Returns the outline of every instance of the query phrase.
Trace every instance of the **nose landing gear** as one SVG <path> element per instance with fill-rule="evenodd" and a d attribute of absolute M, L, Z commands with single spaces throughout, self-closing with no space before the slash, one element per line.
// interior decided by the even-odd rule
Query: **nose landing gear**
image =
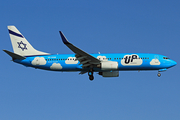
<path fill-rule="evenodd" d="M 158 70 L 158 74 L 157 74 L 159 78 L 161 75 L 160 71 L 161 72 L 163 72 L 167 70 L 167 68 L 162 68 L 164 69 L 160 69 Z"/>
<path fill-rule="evenodd" d="M 159 78 L 161 75 L 161 73 L 159 71 L 157 75 Z"/>

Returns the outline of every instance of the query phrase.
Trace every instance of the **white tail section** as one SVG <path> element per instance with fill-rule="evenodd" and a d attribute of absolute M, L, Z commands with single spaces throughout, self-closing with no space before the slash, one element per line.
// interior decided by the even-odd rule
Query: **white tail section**
<path fill-rule="evenodd" d="M 31 46 L 31 45 L 25 38 L 18 30 L 15 26 L 8 26 L 9 33 L 11 41 L 13 47 L 14 53 L 18 54 L 22 56 L 26 56 L 41 55 L 48 55 L 49 53 L 42 52 L 35 49 Z"/>

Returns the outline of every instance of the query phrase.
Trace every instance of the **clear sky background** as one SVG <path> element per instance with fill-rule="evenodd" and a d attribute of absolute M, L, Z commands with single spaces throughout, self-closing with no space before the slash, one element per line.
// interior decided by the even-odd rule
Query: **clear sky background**
<path fill-rule="evenodd" d="M 54 0 L 49 1 L 31 0 L 27 1 L 21 0 L 1 0 L 0 5 L 0 39 L 1 41 L 0 48 L 13 51 L 10 40 L 7 28 L 8 25 L 15 25 L 26 38 L 36 49 L 54 54 L 69 54 L 74 53 L 62 43 L 59 33 L 59 29 L 63 32 L 70 42 L 89 53 L 144 53 L 155 53 L 165 55 L 176 61 L 178 65 L 163 72 L 160 78 L 157 77 L 157 71 L 146 71 L 120 72 L 120 77 L 116 78 L 104 78 L 96 74 L 94 81 L 90 81 L 87 74 L 81 75 L 77 72 L 67 73 L 47 71 L 29 68 L 23 66 L 12 62 L 10 57 L 2 51 L 0 53 L 0 60 L 1 64 L 0 75 L 0 120 L 180 120 L 180 70 L 179 66 L 180 62 L 180 0 L 151 0 L 149 1 L 143 0 Z"/>

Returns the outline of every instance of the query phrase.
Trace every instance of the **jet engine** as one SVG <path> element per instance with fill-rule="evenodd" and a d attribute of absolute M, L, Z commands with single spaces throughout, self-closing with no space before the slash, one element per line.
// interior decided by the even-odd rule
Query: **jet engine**
<path fill-rule="evenodd" d="M 102 70 L 117 70 L 118 68 L 118 62 L 108 61 L 102 61 L 104 62 L 100 62 L 102 63 L 96 67 L 102 68 L 100 69 Z"/>

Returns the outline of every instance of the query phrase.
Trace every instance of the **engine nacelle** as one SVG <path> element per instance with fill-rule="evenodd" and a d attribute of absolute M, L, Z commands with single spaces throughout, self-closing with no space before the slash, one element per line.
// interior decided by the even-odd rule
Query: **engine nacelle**
<path fill-rule="evenodd" d="M 113 71 L 111 72 L 99 72 L 99 75 L 102 75 L 104 77 L 119 77 L 119 71 Z"/>
<path fill-rule="evenodd" d="M 108 61 L 103 61 L 105 62 L 101 62 L 101 69 L 104 70 L 117 70 L 118 68 L 118 62 Z"/>

